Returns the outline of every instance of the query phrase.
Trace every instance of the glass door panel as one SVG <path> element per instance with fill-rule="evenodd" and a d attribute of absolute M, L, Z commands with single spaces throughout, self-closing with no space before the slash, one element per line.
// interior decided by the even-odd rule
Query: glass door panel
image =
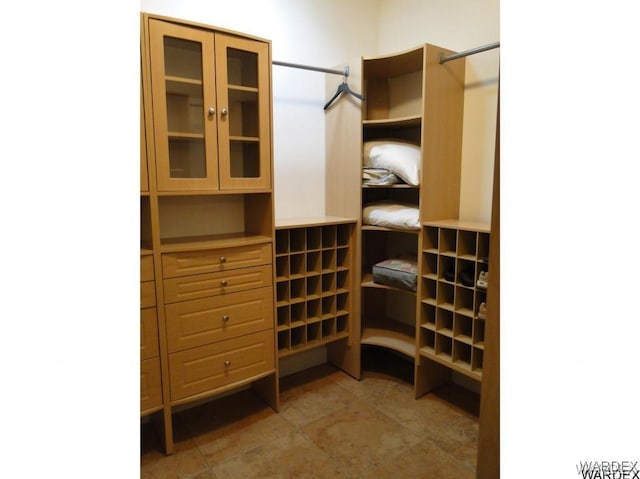
<path fill-rule="evenodd" d="M 154 106 L 156 113 L 155 122 L 158 187 L 159 191 L 217 189 L 215 110 L 215 100 L 213 92 L 213 36 L 207 32 L 158 21 L 151 21 L 152 83 Z"/>
<path fill-rule="evenodd" d="M 271 187 L 270 109 L 270 94 L 268 83 L 270 73 L 267 44 L 262 42 L 240 39 L 221 34 L 216 34 L 216 65 L 218 77 L 217 89 L 218 101 L 221 111 L 219 130 L 219 168 L 221 189 L 249 189 L 256 188 L 265 189 Z"/>

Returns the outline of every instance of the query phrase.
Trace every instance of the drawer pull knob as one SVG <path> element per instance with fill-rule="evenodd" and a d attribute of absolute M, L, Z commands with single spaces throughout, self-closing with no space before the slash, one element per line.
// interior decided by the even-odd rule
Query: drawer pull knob
<path fill-rule="evenodd" d="M 224 363 L 225 366 L 228 367 L 232 364 L 231 363 L 229 360 L 225 360 Z"/>
<path fill-rule="evenodd" d="M 210 107 L 208 111 L 208 114 L 212 116 L 213 115 L 215 115 L 215 108 L 211 107 Z"/>
<path fill-rule="evenodd" d="M 228 285 L 228 281 L 226 280 L 221 280 L 221 286 L 226 287 Z"/>
<path fill-rule="evenodd" d="M 220 260 L 221 263 L 225 263 L 227 260 L 228 259 L 224 256 L 220 256 L 219 260 Z"/>
<path fill-rule="evenodd" d="M 223 315 L 222 319 L 224 323 L 225 322 L 228 322 L 230 318 L 229 317 L 228 315 Z"/>

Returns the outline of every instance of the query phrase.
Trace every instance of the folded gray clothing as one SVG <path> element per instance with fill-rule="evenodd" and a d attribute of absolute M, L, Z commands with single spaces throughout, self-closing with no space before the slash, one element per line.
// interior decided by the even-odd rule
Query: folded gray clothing
<path fill-rule="evenodd" d="M 412 260 L 395 258 L 396 259 L 388 259 L 378 263 L 373 266 L 373 281 L 377 283 L 409 290 L 416 291 L 417 287 L 417 262 Z"/>

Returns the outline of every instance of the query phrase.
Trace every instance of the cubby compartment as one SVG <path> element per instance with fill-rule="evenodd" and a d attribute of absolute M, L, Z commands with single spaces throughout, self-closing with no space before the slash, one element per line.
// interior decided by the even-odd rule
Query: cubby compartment
<path fill-rule="evenodd" d="M 335 248 L 337 239 L 336 238 L 336 225 L 328 225 L 322 227 L 322 248 L 325 249 Z"/>
<path fill-rule="evenodd" d="M 322 321 L 322 336 L 323 340 L 332 337 L 336 335 L 336 318 L 331 318 Z"/>
<path fill-rule="evenodd" d="M 337 226 L 337 248 L 344 248 L 348 247 L 350 243 L 352 226 L 348 224 L 341 224 Z"/>
<path fill-rule="evenodd" d="M 335 293 L 336 289 L 336 273 L 324 273 L 322 276 L 322 288 L 323 292 Z"/>
<path fill-rule="evenodd" d="M 278 306 L 285 304 L 288 304 L 290 299 L 289 294 L 289 283 L 285 281 L 286 282 L 281 282 L 277 283 L 276 288 L 276 297 Z"/>
<path fill-rule="evenodd" d="M 315 344 L 320 343 L 322 339 L 321 330 L 321 322 L 316 322 L 311 324 L 307 324 L 307 344 Z"/>
<path fill-rule="evenodd" d="M 350 272 L 347 270 L 337 271 L 336 278 L 336 292 L 339 293 L 348 292 L 350 289 Z"/>
<path fill-rule="evenodd" d="M 322 270 L 322 261 L 321 254 L 318 250 L 314 252 L 308 252 L 306 255 L 306 269 L 307 275 L 320 274 Z"/>
<path fill-rule="evenodd" d="M 478 242 L 477 257 L 479 262 L 488 263 L 489 252 L 490 240 L 490 234 L 481 232 L 478 237 Z"/>
<path fill-rule="evenodd" d="M 422 326 L 427 329 L 436 330 L 436 307 L 430 304 L 424 304 L 423 302 L 422 306 Z"/>
<path fill-rule="evenodd" d="M 322 293 L 321 282 L 320 276 L 308 276 L 306 279 L 306 299 L 308 300 L 318 298 L 320 298 Z"/>
<path fill-rule="evenodd" d="M 434 331 L 428 329 L 422 328 L 420 333 L 421 335 L 421 343 L 420 341 L 421 347 L 420 352 L 423 353 L 435 354 L 435 339 L 436 335 Z"/>
<path fill-rule="evenodd" d="M 307 251 L 318 250 L 321 248 L 322 240 L 322 231 L 321 227 L 312 227 L 306 229 L 306 247 Z"/>
<path fill-rule="evenodd" d="M 349 293 L 342 293 L 336 295 L 336 314 L 345 314 L 349 312 Z"/>
<path fill-rule="evenodd" d="M 453 337 L 453 321 L 454 315 L 452 312 L 438 308 L 436 311 L 436 330 L 439 334 L 448 336 L 449 337 Z"/>
<path fill-rule="evenodd" d="M 336 331 L 337 335 L 348 335 L 349 331 L 349 314 L 343 314 L 336 317 Z"/>
<path fill-rule="evenodd" d="M 437 254 L 438 250 L 439 240 L 439 232 L 438 228 L 426 226 L 423 230 L 423 248 L 422 248 L 424 252 L 435 253 Z"/>
<path fill-rule="evenodd" d="M 446 281 L 453 284 L 456 279 L 456 261 L 454 257 L 446 256 L 439 256 L 438 265 L 438 279 L 442 281 Z"/>
<path fill-rule="evenodd" d="M 345 247 L 341 247 L 336 250 L 336 270 L 350 269 L 350 262 L 349 249 Z"/>
<path fill-rule="evenodd" d="M 281 353 L 288 351 L 290 348 L 290 330 L 286 329 L 288 330 L 279 331 L 277 335 L 278 346 L 278 352 Z"/>
<path fill-rule="evenodd" d="M 444 255 L 456 256 L 457 238 L 457 231 L 453 229 L 445 228 L 440 228 L 439 245 L 439 254 Z"/>
<path fill-rule="evenodd" d="M 454 297 L 455 285 L 442 282 L 439 282 L 437 290 L 437 304 L 439 308 L 446 309 L 450 311 L 454 311 Z"/>
<path fill-rule="evenodd" d="M 290 326 L 290 305 L 285 305 L 283 306 L 277 306 L 277 326 L 279 330 L 282 328 Z"/>
<path fill-rule="evenodd" d="M 275 235 L 276 239 L 276 246 L 275 250 L 277 255 L 289 254 L 289 230 L 277 230 Z"/>
<path fill-rule="evenodd" d="M 470 344 L 472 343 L 473 325 L 473 319 L 459 314 L 455 314 L 454 319 L 454 328 L 453 333 L 454 339 Z"/>
<path fill-rule="evenodd" d="M 289 277 L 289 256 L 282 256 L 280 257 L 276 257 L 276 281 L 286 281 Z"/>
<path fill-rule="evenodd" d="M 422 288 L 423 302 L 429 304 L 436 305 L 437 291 L 437 282 L 432 279 L 422 278 Z"/>
<path fill-rule="evenodd" d="M 302 301 L 304 301 L 306 294 L 306 284 L 304 278 L 294 280 L 290 281 L 289 286 L 290 291 L 289 292 L 289 299 L 291 303 Z"/>
<path fill-rule="evenodd" d="M 291 316 L 290 319 L 290 324 L 292 327 L 297 325 L 304 324 L 306 317 L 306 307 L 305 303 L 296 303 L 290 305 Z"/>
<path fill-rule="evenodd" d="M 305 256 L 304 252 L 299 254 L 292 254 L 289 258 L 289 262 L 290 266 L 289 275 L 291 279 L 304 277 L 306 270 L 306 265 Z"/>
<path fill-rule="evenodd" d="M 475 261 L 471 261 L 466 259 L 458 259 L 456 267 L 456 283 L 465 287 L 473 289 L 475 285 Z"/>
<path fill-rule="evenodd" d="M 450 337 L 440 334 L 436 334 L 435 352 L 436 356 L 446 360 L 451 361 L 452 357 L 452 351 L 453 341 Z"/>
<path fill-rule="evenodd" d="M 473 345 L 481 349 L 484 349 L 485 329 L 485 321 L 483 320 L 475 319 L 473 326 Z"/>
<path fill-rule="evenodd" d="M 141 196 L 140 201 L 140 239 L 141 249 L 147 249 L 152 250 L 153 246 L 152 235 L 151 218 L 150 201 L 148 196 Z"/>
<path fill-rule="evenodd" d="M 321 299 L 314 299 L 306 303 L 306 323 L 315 322 L 321 320 L 322 311 L 321 310 Z"/>
<path fill-rule="evenodd" d="M 453 354 L 452 359 L 453 363 L 459 367 L 466 369 L 471 369 L 472 355 L 472 348 L 469 344 L 462 342 L 458 341 L 454 341 L 453 348 Z"/>
<path fill-rule="evenodd" d="M 334 295 L 331 295 L 322 297 L 322 318 L 325 319 L 330 318 L 335 316 L 336 310 L 336 304 Z"/>
<path fill-rule="evenodd" d="M 322 272 L 334 271 L 336 268 L 336 250 L 332 249 L 322 251 Z"/>
<path fill-rule="evenodd" d="M 457 254 L 459 258 L 469 259 L 467 260 L 475 261 L 476 257 L 477 245 L 477 233 L 473 231 L 462 230 L 458 232 L 458 237 Z"/>
<path fill-rule="evenodd" d="M 290 334 L 291 332 L 291 349 L 298 349 L 303 348 L 306 344 L 306 326 L 298 326 L 300 327 L 295 327 L 291 329 Z"/>
<path fill-rule="evenodd" d="M 425 252 L 423 254 L 422 273 L 423 277 L 435 279 L 437 278 L 438 270 L 438 258 L 437 254 Z"/>
<path fill-rule="evenodd" d="M 472 362 L 471 367 L 473 372 L 480 374 L 482 373 L 483 361 L 483 350 L 477 347 L 473 347 L 472 352 Z"/>
<path fill-rule="evenodd" d="M 304 228 L 298 228 L 289 230 L 289 234 L 290 248 L 291 253 L 301 252 L 305 251 L 306 247 L 306 233 Z"/>
<path fill-rule="evenodd" d="M 466 287 L 456 286 L 455 295 L 455 310 L 457 314 L 464 315 L 472 319 L 474 315 L 473 305 L 474 297 L 474 293 L 472 289 L 464 288 Z"/>

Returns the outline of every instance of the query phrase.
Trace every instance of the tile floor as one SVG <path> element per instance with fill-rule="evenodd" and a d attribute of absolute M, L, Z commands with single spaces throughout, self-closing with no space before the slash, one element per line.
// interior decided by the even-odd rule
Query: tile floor
<path fill-rule="evenodd" d="M 389 478 L 474 479 L 477 448 L 479 396 L 451 383 L 417 400 L 413 399 L 412 366 L 390 356 L 363 359 L 363 375 L 359 382 L 328 363 L 281 379 L 280 412 L 276 413 L 249 390 L 244 391 L 174 414 L 175 454 L 166 457 L 150 423 L 144 424 L 141 430 L 141 478 L 166 479 L 334 478 L 383 479 Z"/>

